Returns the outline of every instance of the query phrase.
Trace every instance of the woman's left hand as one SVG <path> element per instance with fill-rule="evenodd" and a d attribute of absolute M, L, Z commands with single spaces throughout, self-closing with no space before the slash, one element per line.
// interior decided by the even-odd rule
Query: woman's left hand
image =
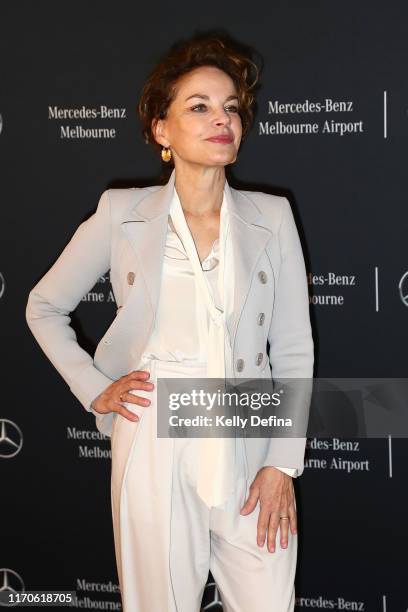
<path fill-rule="evenodd" d="M 297 531 L 297 519 L 292 478 L 277 468 L 270 466 L 265 466 L 259 470 L 249 489 L 250 493 L 245 505 L 241 509 L 240 514 L 248 514 L 254 510 L 259 499 L 260 507 L 257 530 L 257 543 L 260 547 L 264 547 L 266 532 L 268 532 L 267 545 L 269 552 L 275 552 L 276 535 L 279 525 L 281 534 L 280 543 L 282 548 L 287 548 L 289 527 L 294 535 Z M 286 516 L 290 519 L 280 519 Z"/>

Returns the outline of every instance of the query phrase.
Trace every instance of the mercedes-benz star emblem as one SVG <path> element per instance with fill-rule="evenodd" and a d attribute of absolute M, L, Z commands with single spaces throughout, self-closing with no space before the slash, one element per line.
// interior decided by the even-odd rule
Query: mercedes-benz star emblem
<path fill-rule="evenodd" d="M 401 278 L 398 286 L 399 292 L 400 297 L 404 305 L 408 307 L 408 271 L 406 272 L 405 272 Z"/>
<path fill-rule="evenodd" d="M 223 609 L 221 598 L 215 582 L 208 582 L 205 587 L 203 599 L 203 607 L 201 608 L 201 612 L 209 610 L 217 612 L 221 612 Z"/>
<path fill-rule="evenodd" d="M 14 457 L 21 450 L 23 443 L 23 435 L 21 429 L 13 422 L 7 419 L 0 419 L 0 458 L 8 459 Z"/>
<path fill-rule="evenodd" d="M 20 593 L 25 591 L 25 586 L 21 576 L 14 571 L 8 568 L 0 568 L 0 593 L 1 597 L 0 606 L 5 607 L 15 607 L 15 604 L 4 603 L 6 593 Z"/>

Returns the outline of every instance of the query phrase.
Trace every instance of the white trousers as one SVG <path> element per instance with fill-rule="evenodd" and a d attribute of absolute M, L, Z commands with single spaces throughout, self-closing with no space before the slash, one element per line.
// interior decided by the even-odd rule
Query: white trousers
<path fill-rule="evenodd" d="M 138 369 L 147 369 L 151 372 L 150 380 L 156 384 L 153 392 L 137 391 L 138 395 L 151 399 L 152 403 L 147 408 L 128 403 L 127 407 L 141 416 L 139 423 L 131 422 L 120 415 L 116 416 L 111 439 L 112 457 L 111 500 L 116 559 L 124 612 L 199 612 L 209 569 L 214 577 L 225 612 L 293 612 L 295 597 L 294 584 L 297 556 L 297 536 L 289 531 L 288 546 L 285 550 L 280 547 L 280 530 L 277 531 L 275 553 L 269 553 L 266 544 L 261 548 L 256 544 L 259 502 L 251 514 L 243 516 L 239 513 L 249 494 L 249 490 L 242 438 L 237 439 L 239 474 L 235 490 L 223 506 L 208 508 L 196 493 L 197 458 L 200 439 L 158 438 L 156 403 L 157 377 L 205 377 L 205 364 L 191 364 L 153 360 L 139 365 Z"/>

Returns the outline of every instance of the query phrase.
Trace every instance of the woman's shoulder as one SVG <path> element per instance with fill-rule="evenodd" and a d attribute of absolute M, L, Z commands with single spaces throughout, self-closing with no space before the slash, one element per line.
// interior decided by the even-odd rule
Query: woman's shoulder
<path fill-rule="evenodd" d="M 250 201 L 258 210 L 269 227 L 273 231 L 278 231 L 284 217 L 291 213 L 291 206 L 287 197 L 260 191 L 252 190 L 232 189 L 233 195 L 237 195 Z"/>
<path fill-rule="evenodd" d="M 111 214 L 118 219 L 123 218 L 127 213 L 147 196 L 151 193 L 162 188 L 162 185 L 150 185 L 152 186 L 140 187 L 116 188 L 110 188 L 105 191 L 109 199 L 110 203 Z"/>
<path fill-rule="evenodd" d="M 126 203 L 130 200 L 134 201 L 138 197 L 142 198 L 143 197 L 151 192 L 161 189 L 164 186 L 160 185 L 150 185 L 152 186 L 139 187 L 117 188 L 111 188 L 107 189 L 110 199 L 114 198 L 118 202 L 122 202 Z"/>

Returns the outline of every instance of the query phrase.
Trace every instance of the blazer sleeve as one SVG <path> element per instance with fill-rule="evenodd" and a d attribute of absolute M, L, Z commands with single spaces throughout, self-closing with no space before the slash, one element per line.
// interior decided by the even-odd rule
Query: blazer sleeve
<path fill-rule="evenodd" d="M 305 264 L 300 240 L 291 207 L 287 198 L 283 198 L 283 208 L 281 221 L 277 235 L 280 254 L 280 267 L 275 294 L 274 307 L 268 337 L 270 346 L 269 355 L 273 379 L 294 379 L 299 410 L 304 411 L 303 415 L 308 419 L 313 382 L 314 348 L 309 310 L 309 296 Z M 263 465 L 284 466 L 289 469 L 286 473 L 299 477 L 303 472 L 306 437 L 293 437 L 291 438 L 271 438 L 267 455 Z"/>
<path fill-rule="evenodd" d="M 49 270 L 30 291 L 26 308 L 26 322 L 41 348 L 68 385 L 70 389 L 87 411 L 93 412 L 90 405 L 94 398 L 102 392 L 113 381 L 95 367 L 92 357 L 78 344 L 76 333 L 70 324 L 71 320 L 69 315 L 77 306 L 82 298 L 110 268 L 111 232 L 111 219 L 109 190 L 102 193 L 95 213 L 78 227 L 71 239 L 58 258 Z"/>

